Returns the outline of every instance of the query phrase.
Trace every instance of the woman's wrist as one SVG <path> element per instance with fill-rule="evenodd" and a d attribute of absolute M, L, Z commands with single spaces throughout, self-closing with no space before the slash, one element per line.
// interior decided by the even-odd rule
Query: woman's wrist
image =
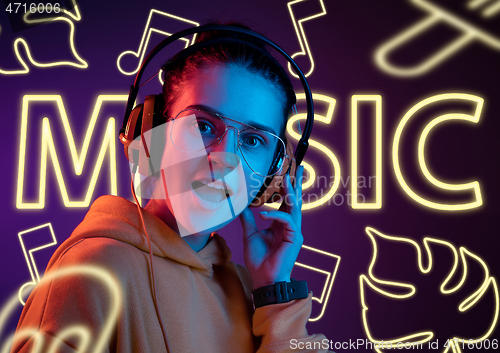
<path fill-rule="evenodd" d="M 270 285 L 272 285 L 278 282 L 291 282 L 290 277 L 282 278 L 277 278 L 274 280 L 267 280 L 263 279 L 259 280 L 254 280 L 253 283 L 253 290 L 264 287 Z"/>

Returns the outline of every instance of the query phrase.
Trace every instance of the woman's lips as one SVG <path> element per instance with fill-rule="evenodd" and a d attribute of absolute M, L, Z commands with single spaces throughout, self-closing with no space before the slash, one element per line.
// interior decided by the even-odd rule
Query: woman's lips
<path fill-rule="evenodd" d="M 227 198 L 231 196 L 232 192 L 224 187 L 222 183 L 218 181 L 214 182 L 195 181 L 190 184 L 196 194 L 201 198 L 206 201 L 218 203 Z"/>

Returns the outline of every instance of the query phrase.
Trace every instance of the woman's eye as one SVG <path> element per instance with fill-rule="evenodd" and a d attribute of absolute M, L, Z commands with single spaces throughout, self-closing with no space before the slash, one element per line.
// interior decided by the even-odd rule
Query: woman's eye
<path fill-rule="evenodd" d="M 209 133 L 213 133 L 214 131 L 213 127 L 209 123 L 201 121 L 197 121 L 194 125 L 195 125 L 195 129 L 196 128 L 203 134 Z"/>
<path fill-rule="evenodd" d="M 246 145 L 246 146 L 256 148 L 254 147 L 259 147 L 265 144 L 264 143 L 264 142 L 260 136 L 250 135 L 244 137 L 242 142 Z"/>

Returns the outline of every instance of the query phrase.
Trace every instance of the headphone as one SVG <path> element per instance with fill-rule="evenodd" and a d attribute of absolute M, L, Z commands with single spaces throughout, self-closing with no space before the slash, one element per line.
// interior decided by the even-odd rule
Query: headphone
<path fill-rule="evenodd" d="M 249 206 L 257 207 L 275 201 L 284 193 L 282 187 L 284 176 L 288 173 L 293 180 L 296 169 L 302 161 L 308 147 L 308 142 L 312 129 L 314 118 L 312 94 L 306 79 L 303 73 L 293 59 L 279 46 L 264 36 L 251 30 L 235 26 L 211 24 L 198 27 L 190 28 L 176 33 L 163 40 L 149 53 L 143 62 L 135 78 L 134 84 L 130 88 L 125 114 L 119 138 L 123 144 L 126 158 L 134 165 L 134 171 L 139 164 L 139 150 L 134 147 L 139 144 L 132 144 L 139 135 L 148 160 L 150 156 L 147 143 L 144 134 L 165 122 L 163 114 L 164 102 L 162 94 L 147 96 L 143 104 L 139 104 L 133 109 L 139 90 L 141 78 L 151 60 L 163 49 L 168 45 L 180 38 L 203 32 L 218 31 L 237 33 L 245 35 L 271 47 L 284 56 L 294 69 L 303 86 L 307 104 L 307 120 L 302 134 L 294 153 L 292 145 L 285 140 L 286 150 L 284 154 L 275 156 L 273 164 L 282 163 L 281 169 L 275 175 L 266 177 L 262 186 Z M 163 65 L 160 71 L 164 72 L 165 77 L 171 69 L 195 52 L 216 44 L 233 42 L 240 43 L 263 51 L 265 50 L 240 38 L 224 37 L 212 39 L 194 44 L 183 50 Z M 280 64 L 272 55 L 267 55 L 281 69 L 286 77 L 288 76 Z M 154 172 L 150 161 L 149 170 Z"/>

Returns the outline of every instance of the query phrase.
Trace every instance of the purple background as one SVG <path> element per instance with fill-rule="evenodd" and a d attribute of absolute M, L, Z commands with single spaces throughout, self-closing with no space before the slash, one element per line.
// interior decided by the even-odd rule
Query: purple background
<path fill-rule="evenodd" d="M 411 238 L 420 243 L 427 235 L 465 247 L 485 261 L 493 278 L 498 275 L 498 229 L 500 188 L 499 147 L 499 52 L 476 41 L 425 75 L 405 79 L 385 74 L 373 63 L 373 53 L 380 44 L 427 15 L 409 1 L 367 0 L 333 1 L 324 0 L 327 14 L 303 24 L 316 67 L 308 80 L 313 91 L 333 97 L 337 101 L 332 124 L 316 123 L 311 138 L 330 148 L 339 160 L 344 180 L 350 175 L 350 135 L 351 95 L 356 94 L 381 94 L 383 102 L 383 202 L 380 210 L 354 210 L 348 203 L 326 205 L 303 212 L 304 244 L 341 256 L 341 260 L 324 317 L 308 326 L 309 333 L 322 333 L 337 343 L 366 338 L 361 317 L 359 276 L 367 273 L 373 248 L 364 230 L 369 225 L 386 234 Z M 79 152 L 98 94 L 126 94 L 134 77 L 121 74 L 116 65 L 117 55 L 126 50 L 137 50 L 150 10 L 156 9 L 201 23 L 213 20 L 242 22 L 274 40 L 291 54 L 300 50 L 286 1 L 214 1 L 86 1 L 79 4 L 83 20 L 75 22 L 75 45 L 79 55 L 90 64 L 86 70 L 63 65 L 52 68 L 35 68 L 21 52 L 31 71 L 26 75 L 0 75 L 3 166 L 1 181 L 4 206 L 1 213 L 2 234 L 0 256 L 0 304 L 4 302 L 30 278 L 17 233 L 51 221 L 59 244 L 67 238 L 88 209 L 64 207 L 52 164 L 48 161 L 45 209 L 39 210 L 19 210 L 16 205 L 22 98 L 28 94 L 56 94 L 62 96 Z M 371 309 L 369 322 L 376 337 L 387 338 L 421 330 L 433 330 L 441 348 L 446 339 L 458 335 L 475 337 L 485 332 L 494 308 L 491 290 L 470 313 L 458 313 L 457 305 L 477 288 L 483 275 L 472 265 L 466 287 L 456 295 L 444 296 L 437 291 L 450 266 L 447 252 L 436 248 L 434 269 L 428 277 L 417 274 L 415 253 L 410 247 L 385 244 L 375 271 L 383 278 L 402 279 L 417 286 L 416 300 L 391 300 L 374 294 L 367 296 Z M 438 178 L 451 182 L 480 181 L 483 205 L 473 210 L 449 212 L 430 209 L 415 202 L 404 193 L 395 176 L 391 154 L 394 133 L 401 118 L 413 105 L 430 96 L 452 92 L 469 93 L 482 97 L 485 102 L 479 124 L 449 123 L 436 130 L 428 142 L 428 165 Z M 117 130 L 121 125 L 125 103 L 111 103 L 102 108 L 82 176 L 75 176 L 66 139 L 55 104 L 40 104 L 30 110 L 25 178 L 25 201 L 37 200 L 42 117 L 49 117 L 69 195 L 72 200 L 83 198 L 99 151 L 107 118 L 116 117 Z M 0 11 L 0 66 L 3 70 L 20 68 L 12 49 L 14 40 L 22 36 L 29 44 L 33 57 L 40 62 L 71 59 L 68 43 L 69 28 L 66 23 L 50 23 L 12 34 L 6 12 Z M 457 31 L 442 24 L 395 53 L 394 60 L 403 63 L 417 63 L 459 35 Z M 409 181 L 430 196 L 452 202 L 465 199 L 433 189 L 416 170 L 416 141 L 409 140 L 401 155 Z M 234 262 L 243 263 L 240 224 L 236 220 L 221 232 L 232 250 Z M 117 138 L 118 195 L 130 199 L 128 164 L 122 154 L 122 147 Z M 311 147 L 305 160 L 315 166 L 316 174 L 331 177 L 333 168 L 322 153 Z M 107 155 L 92 200 L 110 192 Z M 309 16 L 321 10 L 319 0 L 308 0 L 294 6 L 297 18 Z M 37 265 L 42 272 L 55 246 L 34 254 Z M 441 114 L 464 109 L 457 103 L 427 112 L 429 120 Z M 363 145 L 362 166 L 366 172 L 374 164 L 369 145 Z M 27 246 L 39 246 L 49 235 L 40 233 L 40 237 L 26 237 Z M 328 259 L 309 258 L 303 257 L 303 263 L 323 263 L 326 271 L 333 268 Z M 173 32 L 180 30 L 157 18 L 152 27 Z M 155 78 L 140 94 L 160 92 L 160 87 Z M 336 193 L 345 195 L 350 188 L 341 184 Z M 14 329 L 18 316 L 14 315 L 6 332 Z M 155 33 L 149 43 L 156 43 L 164 37 Z M 181 46 L 165 52 L 164 58 L 170 57 Z M 311 275 L 311 287 L 322 285 Z M 421 131 L 422 126 L 415 124 L 408 131 Z M 299 60 L 299 64 L 308 72 L 308 62 Z M 370 137 L 368 124 L 361 136 Z M 496 329 L 489 339 L 500 338 Z M 495 17 L 492 21 L 499 28 L 500 23 Z M 320 104 L 316 111 L 325 111 Z"/>

